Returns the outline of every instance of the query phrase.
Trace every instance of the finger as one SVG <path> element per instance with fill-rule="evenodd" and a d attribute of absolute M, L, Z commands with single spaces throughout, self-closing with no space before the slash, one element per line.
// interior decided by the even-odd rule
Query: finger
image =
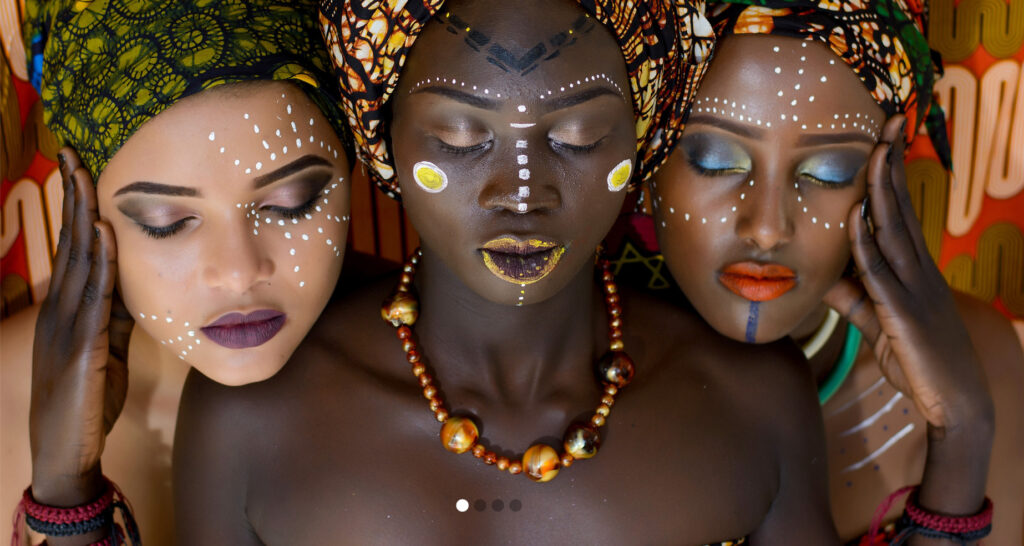
<path fill-rule="evenodd" d="M 882 333 L 882 329 L 870 297 L 861 284 L 854 279 L 842 278 L 826 293 L 823 299 L 824 303 L 835 310 L 858 329 L 872 347 Z"/>
<path fill-rule="evenodd" d="M 47 301 L 53 302 L 57 299 L 67 266 L 67 261 L 70 245 L 74 214 L 75 198 L 71 173 L 67 168 L 69 160 L 68 153 L 72 148 L 64 147 L 58 153 L 58 161 L 62 179 L 63 196 L 62 211 L 62 222 L 55 253 Z"/>
<path fill-rule="evenodd" d="M 905 279 L 915 271 L 918 263 L 917 256 L 904 219 L 892 189 L 891 174 L 891 165 L 895 151 L 896 143 L 903 137 L 899 133 L 900 117 L 894 117 L 888 121 L 883 129 L 883 137 L 888 145 L 877 145 L 869 160 L 868 181 L 868 191 L 871 203 L 871 216 L 874 229 L 874 238 L 882 254 L 900 280 Z"/>
<path fill-rule="evenodd" d="M 906 143 L 905 132 L 906 119 L 904 118 L 899 134 L 904 138 L 898 138 L 895 143 L 890 177 L 899 208 L 904 219 L 913 243 L 918 260 L 923 261 L 930 258 L 920 221 L 909 194 L 906 177 L 905 158 Z"/>
<path fill-rule="evenodd" d="M 902 286 L 890 266 L 889 262 L 881 252 L 873 236 L 869 233 L 866 219 L 858 212 L 852 210 L 849 218 L 851 245 L 851 252 L 861 276 L 860 279 L 869 296 L 871 301 L 877 307 L 878 301 L 891 301 L 897 290 L 902 290 Z"/>
<path fill-rule="evenodd" d="M 95 232 L 94 245 L 89 274 L 81 295 L 80 310 L 75 326 L 75 332 L 83 346 L 96 350 L 103 350 L 104 359 L 92 359 L 106 361 L 107 339 L 113 294 L 117 268 L 116 257 L 116 249 L 112 230 L 107 222 L 97 221 L 92 225 Z"/>
<path fill-rule="evenodd" d="M 79 167 L 72 175 L 74 186 L 75 201 L 70 246 L 68 253 L 65 275 L 61 288 L 60 297 L 61 301 L 58 308 L 63 316 L 73 316 L 78 306 L 82 290 L 88 278 L 92 263 L 92 250 L 96 234 L 93 224 L 98 218 L 95 192 L 91 177 L 86 169 Z"/>

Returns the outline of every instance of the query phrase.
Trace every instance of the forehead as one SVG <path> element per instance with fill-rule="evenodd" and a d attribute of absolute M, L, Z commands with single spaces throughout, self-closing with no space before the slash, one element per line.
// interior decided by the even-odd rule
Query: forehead
<path fill-rule="evenodd" d="M 480 93 L 486 88 L 491 98 L 501 94 L 502 98 L 545 93 L 599 75 L 612 82 L 624 82 L 627 76 L 623 57 L 617 43 L 608 30 L 573 2 L 544 0 L 527 2 L 476 3 L 456 2 L 429 22 L 412 48 L 399 86 L 407 90 L 428 80 L 448 79 L 469 85 L 476 84 Z"/>
<path fill-rule="evenodd" d="M 734 121 L 765 128 L 789 127 L 800 130 L 854 130 L 863 132 L 877 141 L 885 115 L 855 73 L 823 43 L 788 37 L 772 36 L 730 35 L 722 40 L 713 62 L 699 89 L 694 103 L 693 114 L 727 117 Z"/>
<path fill-rule="evenodd" d="M 100 180 L 114 180 L 106 184 L 124 185 L 142 177 L 168 183 L 188 181 L 188 185 L 195 186 L 206 180 L 231 178 L 248 179 L 264 174 L 309 153 L 333 160 L 341 151 L 336 149 L 333 130 L 317 106 L 296 86 L 281 82 L 239 84 L 206 90 L 179 102 L 143 125 L 115 155 Z"/>

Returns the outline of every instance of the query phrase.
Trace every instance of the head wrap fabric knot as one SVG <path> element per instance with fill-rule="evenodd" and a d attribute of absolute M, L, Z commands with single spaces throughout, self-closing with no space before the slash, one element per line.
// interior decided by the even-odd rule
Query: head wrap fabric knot
<path fill-rule="evenodd" d="M 942 110 L 934 100 L 933 87 L 942 70 L 939 55 L 930 49 L 925 34 L 927 13 L 919 0 L 718 0 L 710 6 L 712 22 L 719 37 L 731 34 L 772 34 L 822 41 L 854 71 L 888 117 L 903 113 L 907 118 L 905 139 L 908 143 L 913 140 L 921 123 L 925 123 L 936 151 L 946 168 L 951 168 L 951 154 Z"/>
<path fill-rule="evenodd" d="M 26 0 L 25 37 L 28 42 L 30 78 L 39 90 L 44 109 L 44 120 L 61 142 L 75 147 L 86 167 L 98 178 L 110 159 L 140 126 L 183 98 L 221 84 L 260 80 L 283 80 L 297 82 L 341 133 L 345 125 L 330 83 L 330 64 L 317 29 L 314 0 Z"/>
<path fill-rule="evenodd" d="M 620 46 L 626 64 L 636 123 L 638 166 L 634 171 L 633 185 L 645 180 L 663 163 L 681 131 L 700 76 L 705 70 L 714 38 L 712 27 L 704 15 L 704 0 L 667 0 L 646 2 L 599 0 L 576 0 L 587 13 L 610 30 Z M 400 192 L 391 154 L 387 147 L 384 108 L 398 84 L 399 76 L 410 48 L 428 20 L 441 9 L 444 0 L 367 0 L 359 1 L 321 0 L 320 24 L 341 89 L 342 103 L 353 133 L 358 156 L 369 167 L 369 177 L 392 198 Z"/>

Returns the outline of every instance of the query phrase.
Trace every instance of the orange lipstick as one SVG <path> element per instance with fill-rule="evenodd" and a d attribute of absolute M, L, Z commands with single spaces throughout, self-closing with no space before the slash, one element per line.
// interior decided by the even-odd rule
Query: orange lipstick
<path fill-rule="evenodd" d="M 751 301 L 759 302 L 772 300 L 782 296 L 796 285 L 796 275 L 790 268 L 777 264 L 761 264 L 754 262 L 738 262 L 726 266 L 719 274 L 719 281 L 728 289 L 739 296 Z"/>

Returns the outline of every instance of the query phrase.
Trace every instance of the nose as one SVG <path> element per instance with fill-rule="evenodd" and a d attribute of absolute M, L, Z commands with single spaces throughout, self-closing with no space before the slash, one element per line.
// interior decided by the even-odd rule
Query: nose
<path fill-rule="evenodd" d="M 762 250 L 775 250 L 791 241 L 794 231 L 794 225 L 792 215 L 792 206 L 796 204 L 799 190 L 794 188 L 791 181 L 781 173 L 773 174 L 755 172 L 740 190 L 740 203 L 738 207 L 738 216 L 735 229 L 738 236 L 748 244 Z"/>
<path fill-rule="evenodd" d="M 266 251 L 266 243 L 272 235 L 268 233 L 254 233 L 253 225 L 247 219 L 245 225 L 233 221 L 230 228 L 226 227 L 217 234 L 210 233 L 203 254 L 203 280 L 211 287 L 239 294 L 247 293 L 259 284 L 269 282 L 274 272 L 274 262 Z"/>
<path fill-rule="evenodd" d="M 509 161 L 497 161 L 496 171 L 481 187 L 478 199 L 479 206 L 486 210 L 504 210 L 519 214 L 557 209 L 561 206 L 561 194 L 558 188 L 558 181 L 542 169 L 537 168 L 542 162 L 532 161 L 531 154 L 527 153 L 524 140 L 517 140 L 515 153 L 510 153 Z"/>

